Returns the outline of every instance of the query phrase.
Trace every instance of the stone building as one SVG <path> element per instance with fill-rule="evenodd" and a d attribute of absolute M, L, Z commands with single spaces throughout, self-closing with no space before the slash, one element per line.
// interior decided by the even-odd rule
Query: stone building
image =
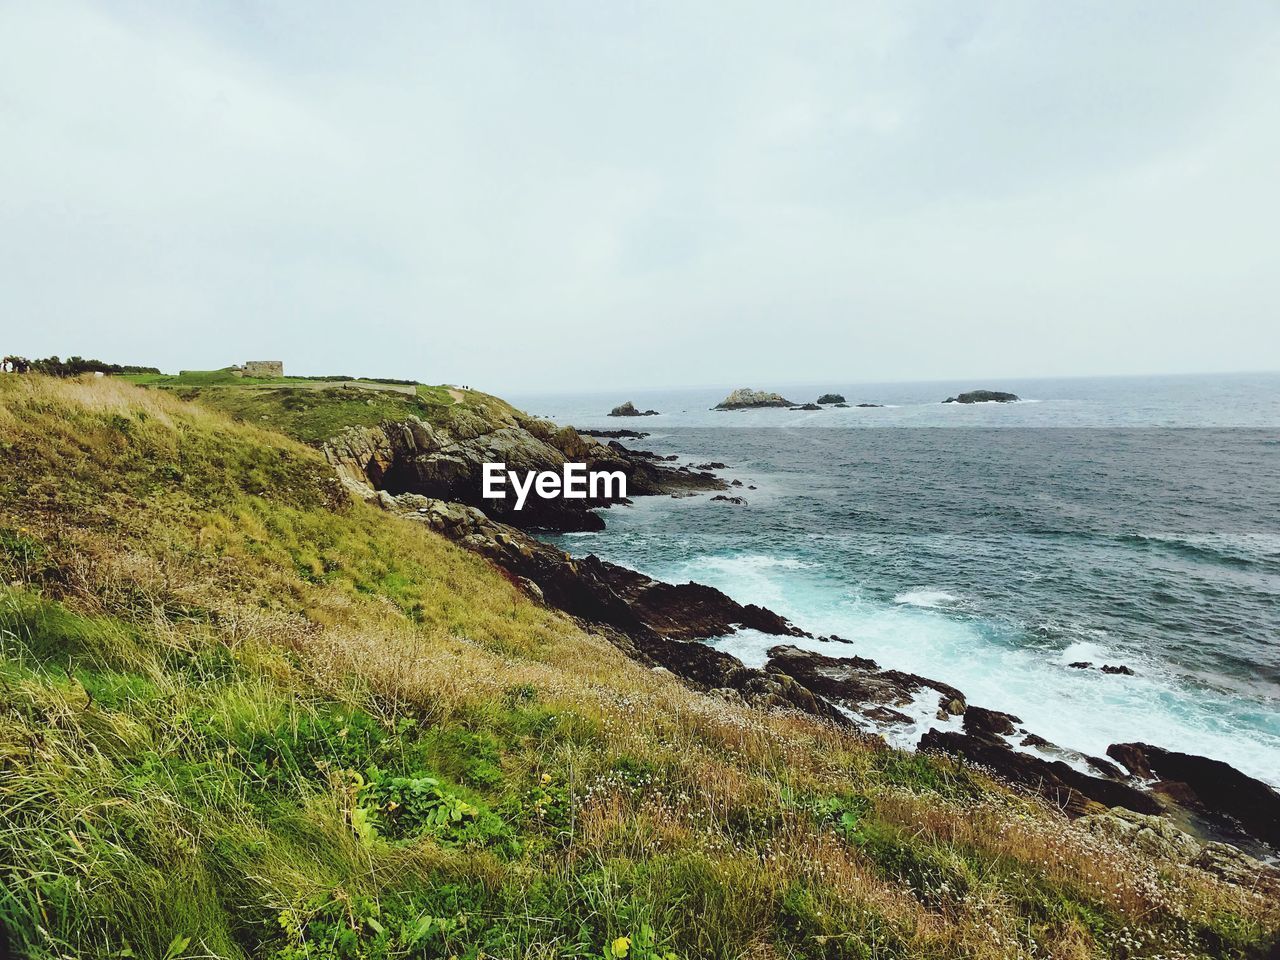
<path fill-rule="evenodd" d="M 284 376 L 283 362 L 276 360 L 261 360 L 257 361 L 247 361 L 243 364 L 242 371 L 244 376 L 260 378 L 275 378 Z"/>

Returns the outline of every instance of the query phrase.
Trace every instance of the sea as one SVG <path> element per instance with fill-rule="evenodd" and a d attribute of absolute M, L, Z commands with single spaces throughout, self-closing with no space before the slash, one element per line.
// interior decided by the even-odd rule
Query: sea
<path fill-rule="evenodd" d="M 721 462 L 744 506 L 712 501 L 710 493 L 689 498 L 647 497 L 604 511 L 605 531 L 546 536 L 573 555 L 593 554 L 670 582 L 696 581 L 716 586 L 740 602 L 766 605 L 817 636 L 839 635 L 851 644 L 788 639 L 831 656 L 856 655 L 958 686 L 973 703 L 1015 714 L 1025 728 L 1069 749 L 1100 756 L 1111 743 L 1138 741 L 1215 758 L 1280 788 L 1280 374 L 908 383 L 753 383 L 802 404 L 830 391 L 845 396 L 849 409 L 712 411 L 735 384 L 688 390 L 511 396 L 526 411 L 581 428 L 632 429 L 650 433 L 630 446 L 678 457 L 677 465 Z M 707 642 L 760 666 L 779 638 L 745 631 Z M 887 731 L 891 742 L 910 747 L 936 720 L 936 699 L 916 704 L 912 724 Z M 1017 403 L 943 404 L 944 398 L 975 387 L 1010 391 L 1023 398 Z M 621 419 L 606 414 L 625 399 L 661 415 Z M 1129 667 L 1133 675 L 1103 673 L 1103 665 Z"/>

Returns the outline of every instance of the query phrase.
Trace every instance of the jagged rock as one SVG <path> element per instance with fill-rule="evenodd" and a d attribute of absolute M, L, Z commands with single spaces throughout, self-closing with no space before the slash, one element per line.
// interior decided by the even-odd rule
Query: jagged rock
<path fill-rule="evenodd" d="M 1120 780 L 1126 779 L 1126 774 L 1116 765 L 1100 757 L 1089 755 L 1084 755 L 1085 762 L 1093 769 L 1102 775 L 1111 779 Z"/>
<path fill-rule="evenodd" d="M 959 756 L 987 768 L 1003 779 L 1038 793 L 1067 812 L 1076 816 L 1093 811 L 1095 802 L 1110 807 L 1120 806 L 1137 812 L 1153 814 L 1161 811 L 1159 803 L 1149 795 L 1123 783 L 1082 773 L 1060 760 L 1048 760 L 1012 749 L 1003 741 L 991 736 L 975 736 L 958 732 L 933 729 L 926 732 L 919 742 L 918 749 L 940 751 Z"/>
<path fill-rule="evenodd" d="M 863 402 L 856 405 L 859 408 L 882 408 L 885 406 L 882 404 L 870 403 Z"/>
<path fill-rule="evenodd" d="M 1020 401 L 1019 397 L 1013 393 L 985 390 L 977 390 L 962 393 L 957 396 L 947 398 L 943 403 L 957 403 L 966 404 L 990 402 L 1006 403 Z"/>
<path fill-rule="evenodd" d="M 625 455 L 634 460 L 641 460 L 653 462 L 662 462 L 677 459 L 673 456 L 665 456 L 652 451 L 626 447 L 615 440 L 610 440 L 607 445 L 609 449 L 621 455 Z"/>
<path fill-rule="evenodd" d="M 612 417 L 625 417 L 648 416 L 659 415 L 658 411 L 650 409 L 645 411 L 640 411 L 631 401 L 627 401 L 613 408 L 608 415 Z"/>
<path fill-rule="evenodd" d="M 1150 856 L 1188 863 L 1201 855 L 1202 844 L 1162 816 L 1138 813 L 1121 807 L 1114 807 L 1105 812 L 1082 816 L 1075 822 L 1089 832 L 1116 840 Z"/>
<path fill-rule="evenodd" d="M 769 649 L 765 671 L 787 674 L 816 693 L 847 709 L 879 722 L 905 722 L 910 719 L 894 708 L 909 705 L 919 689 L 932 688 L 948 700 L 964 700 L 963 694 L 954 687 L 912 674 L 894 670 L 881 670 L 875 661 L 860 657 L 835 658 L 791 645 L 780 645 Z"/>
<path fill-rule="evenodd" d="M 744 498 L 737 496 L 729 496 L 718 494 L 711 497 L 711 501 L 717 501 L 724 502 L 735 505 L 746 505 L 746 502 Z"/>
<path fill-rule="evenodd" d="M 559 428 L 549 421 L 518 415 L 485 416 L 473 410 L 458 410 L 444 427 L 434 427 L 417 418 L 385 423 L 377 427 L 350 427 L 323 444 L 323 451 L 347 487 L 385 490 L 391 494 L 414 493 L 476 506 L 492 517 L 526 529 L 586 531 L 603 529 L 604 522 L 593 510 L 619 501 L 601 498 L 580 500 L 529 498 L 522 510 L 515 510 L 515 496 L 484 500 L 481 481 L 484 463 L 504 462 L 509 470 L 560 471 L 566 462 L 583 462 L 589 471 L 620 471 L 626 475 L 629 496 L 646 496 L 686 490 L 724 490 L 729 485 L 710 473 L 671 469 L 660 464 L 658 454 L 631 451 L 612 440 L 607 446 L 568 427 Z"/>
<path fill-rule="evenodd" d="M 651 435 L 647 432 L 643 432 L 626 429 L 609 430 L 605 429 L 580 429 L 576 429 L 580 435 L 607 439 L 643 439 Z"/>
<path fill-rule="evenodd" d="M 719 469 L 727 469 L 728 464 L 717 461 L 711 461 L 696 466 L 696 469 L 709 471 Z"/>
<path fill-rule="evenodd" d="M 1150 767 L 1141 744 L 1112 744 L 1106 750 L 1107 755 L 1121 764 L 1134 776 L 1144 780 L 1153 780 L 1157 777 Z"/>
<path fill-rule="evenodd" d="M 1126 665 L 1118 665 L 1114 666 L 1109 664 L 1101 666 L 1101 671 L 1106 674 L 1117 675 L 1126 675 L 1130 676 L 1134 675 L 1134 671 Z"/>
<path fill-rule="evenodd" d="M 1068 664 L 1068 668 L 1081 669 L 1088 669 L 1092 667 L 1092 663 L 1087 661 L 1076 661 Z"/>
<path fill-rule="evenodd" d="M 844 404 L 846 401 L 844 396 L 836 393 L 825 393 L 818 398 L 816 402 L 819 404 Z"/>
<path fill-rule="evenodd" d="M 838 408 L 843 408 L 847 409 L 850 405 L 847 403 L 837 403 L 832 406 Z"/>
<path fill-rule="evenodd" d="M 731 410 L 768 407 L 788 407 L 795 406 L 792 402 L 775 393 L 754 390 L 749 388 L 741 388 L 733 391 L 713 409 L 726 410 Z"/>
<path fill-rule="evenodd" d="M 1260 861 L 1231 845 L 1211 840 L 1205 845 L 1191 862 L 1192 866 L 1213 874 L 1234 885 L 1263 890 L 1275 896 L 1280 896 L 1280 871 Z"/>
<path fill-rule="evenodd" d="M 804 403 L 806 404 L 791 407 L 790 409 L 794 411 L 818 411 L 824 409 L 815 403 Z"/>
<path fill-rule="evenodd" d="M 1019 718 L 1010 714 L 970 705 L 964 713 L 963 728 L 965 733 L 975 736 L 985 736 L 989 737 L 1014 734 L 1016 730 L 1015 725 L 1022 722 Z"/>
<path fill-rule="evenodd" d="M 1135 775 L 1147 779 L 1157 776 L 1162 780 L 1185 784 L 1203 811 L 1218 818 L 1229 818 L 1254 837 L 1273 846 L 1280 846 L 1280 793 L 1261 781 L 1251 777 L 1222 761 L 1169 750 L 1142 743 L 1109 745 L 1107 755 L 1123 764 Z"/>
<path fill-rule="evenodd" d="M 545 600 L 544 594 L 539 586 L 533 581 L 524 577 L 518 577 L 517 582 L 529 595 L 540 602 Z"/>

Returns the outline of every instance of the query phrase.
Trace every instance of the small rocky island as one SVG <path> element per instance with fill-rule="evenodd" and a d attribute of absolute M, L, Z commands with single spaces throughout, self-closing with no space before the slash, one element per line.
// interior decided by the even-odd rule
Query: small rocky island
<path fill-rule="evenodd" d="M 764 391 L 758 391 L 748 388 L 740 388 L 733 391 L 713 409 L 722 410 L 733 410 L 772 407 L 791 407 L 795 404 L 776 393 Z"/>
<path fill-rule="evenodd" d="M 943 403 L 958 403 L 967 404 L 991 402 L 1007 403 L 1019 401 L 1021 398 L 1012 393 L 986 390 L 976 390 L 963 393 L 946 399 Z"/>
<path fill-rule="evenodd" d="M 613 408 L 608 415 L 612 417 L 626 417 L 649 416 L 659 415 L 658 411 L 651 409 L 643 411 L 639 410 L 632 401 L 627 401 Z"/>
<path fill-rule="evenodd" d="M 819 404 L 841 404 L 846 403 L 845 397 L 837 393 L 825 393 L 818 398 L 816 402 Z"/>

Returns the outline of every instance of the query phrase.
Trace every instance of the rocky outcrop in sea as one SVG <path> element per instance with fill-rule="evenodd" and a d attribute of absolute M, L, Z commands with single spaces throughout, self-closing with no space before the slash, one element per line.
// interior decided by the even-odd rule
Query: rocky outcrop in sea
<path fill-rule="evenodd" d="M 658 411 L 651 409 L 643 411 L 639 410 L 630 400 L 612 408 L 608 416 L 613 417 L 629 417 L 652 416 L 660 415 Z"/>
<path fill-rule="evenodd" d="M 795 404 L 776 393 L 755 390 L 748 388 L 740 388 L 733 391 L 713 409 L 720 410 L 733 410 L 775 407 L 791 407 Z"/>
<path fill-rule="evenodd" d="M 985 390 L 977 390 L 962 393 L 956 396 L 947 398 L 943 403 L 954 403 L 967 404 L 993 402 L 1005 403 L 1020 401 L 1019 397 L 1013 393 Z"/>

